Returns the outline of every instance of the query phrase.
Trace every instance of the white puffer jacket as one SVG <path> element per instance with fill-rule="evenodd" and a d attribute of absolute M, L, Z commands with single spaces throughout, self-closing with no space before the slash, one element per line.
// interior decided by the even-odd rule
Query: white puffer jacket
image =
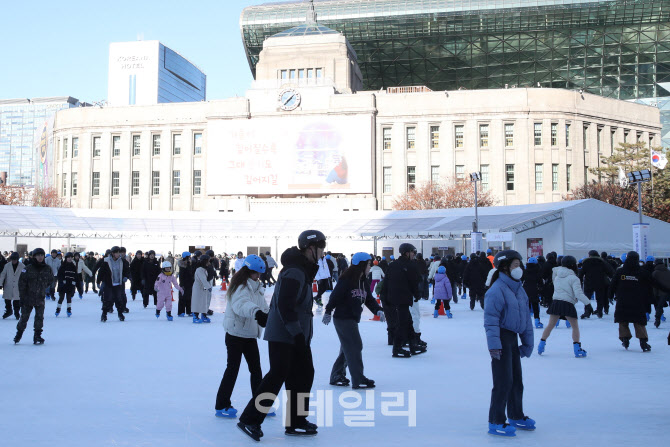
<path fill-rule="evenodd" d="M 227 333 L 234 336 L 245 338 L 260 338 L 262 330 L 255 318 L 255 314 L 259 310 L 265 313 L 269 313 L 269 307 L 264 296 L 265 289 L 262 285 L 260 281 L 255 281 L 248 279 L 247 284 L 239 286 L 232 295 L 228 294 L 227 298 L 227 305 L 223 325 Z"/>
<path fill-rule="evenodd" d="M 553 300 L 560 300 L 575 304 L 580 301 L 586 305 L 590 304 L 589 300 L 583 292 L 581 286 L 579 279 L 573 270 L 561 266 L 553 268 L 552 273 L 554 289 Z"/>

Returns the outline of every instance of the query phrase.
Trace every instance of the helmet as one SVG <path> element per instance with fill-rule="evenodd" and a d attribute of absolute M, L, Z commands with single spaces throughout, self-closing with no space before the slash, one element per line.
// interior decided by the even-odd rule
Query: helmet
<path fill-rule="evenodd" d="M 120 247 L 116 246 L 114 246 L 110 249 L 111 253 L 115 253 L 120 252 Z"/>
<path fill-rule="evenodd" d="M 561 266 L 568 268 L 573 269 L 577 267 L 577 261 L 575 257 L 568 255 L 562 258 L 561 262 Z"/>
<path fill-rule="evenodd" d="M 520 262 L 523 262 L 523 258 L 521 256 L 517 251 L 513 250 L 504 250 L 497 253 L 494 258 L 494 265 L 497 270 L 501 263 L 512 263 L 510 262 L 517 258 Z"/>
<path fill-rule="evenodd" d="M 530 257 L 527 262 L 527 264 L 538 264 L 538 261 L 536 257 Z"/>
<path fill-rule="evenodd" d="M 435 257 L 431 255 L 429 258 L 431 259 L 429 260 L 434 260 L 435 258 Z"/>
<path fill-rule="evenodd" d="M 446 256 L 446 260 L 450 261 L 454 259 L 453 255 L 449 254 Z"/>
<path fill-rule="evenodd" d="M 33 257 L 39 255 L 45 255 L 45 251 L 41 248 L 37 248 L 32 251 L 32 255 Z"/>
<path fill-rule="evenodd" d="M 329 254 L 328 254 L 324 257 L 328 260 L 329 260 L 333 257 Z"/>
<path fill-rule="evenodd" d="M 371 259 L 369 255 L 369 254 L 363 252 L 359 252 L 354 254 L 351 261 L 352 265 L 357 265 L 362 262 L 366 262 L 370 260 Z"/>
<path fill-rule="evenodd" d="M 186 251 L 182 253 L 182 258 L 187 258 L 191 256 L 191 253 L 187 251 Z"/>
<path fill-rule="evenodd" d="M 373 265 L 375 265 L 375 266 L 379 264 L 379 261 L 375 260 L 373 261 Z"/>
<path fill-rule="evenodd" d="M 634 251 L 627 252 L 626 259 L 630 259 L 632 263 L 633 262 L 635 263 L 639 262 L 639 255 L 638 253 Z"/>
<path fill-rule="evenodd" d="M 383 261 L 386 260 L 386 256 L 382 256 L 382 259 Z"/>
<path fill-rule="evenodd" d="M 93 256 L 94 254 L 95 253 L 91 251 L 89 252 L 88 253 L 89 256 Z"/>
<path fill-rule="evenodd" d="M 266 251 L 265 254 L 266 256 L 270 256 L 271 255 L 269 251 Z"/>
<path fill-rule="evenodd" d="M 446 268 L 444 266 L 440 266 L 437 271 L 437 273 L 444 274 L 446 273 Z"/>
<path fill-rule="evenodd" d="M 626 262 L 625 261 L 627 257 L 626 253 L 623 253 L 620 258 L 622 262 Z"/>
<path fill-rule="evenodd" d="M 317 230 L 307 230 L 302 232 L 299 236 L 298 241 L 298 247 L 301 251 L 313 245 L 319 248 L 325 248 L 326 244 L 326 239 L 325 235 L 321 232 Z"/>
<path fill-rule="evenodd" d="M 172 264 L 168 261 L 164 261 L 161 265 L 162 270 L 163 269 L 168 268 L 172 268 Z"/>
<path fill-rule="evenodd" d="M 399 250 L 400 254 L 403 255 L 407 252 L 412 252 L 416 253 L 417 250 L 415 246 L 409 243 L 404 243 L 400 245 Z"/>
<path fill-rule="evenodd" d="M 196 257 L 198 257 L 202 256 L 202 252 L 200 250 L 196 250 L 194 253 L 195 258 Z"/>
<path fill-rule="evenodd" d="M 9 260 L 12 261 L 17 261 L 19 260 L 19 256 L 18 252 L 14 252 L 9 256 Z"/>
<path fill-rule="evenodd" d="M 655 261 L 655 257 L 650 255 L 646 257 L 646 262 L 653 262 Z"/>
<path fill-rule="evenodd" d="M 72 252 L 68 252 L 65 254 L 65 258 L 69 258 L 68 257 L 72 258 L 74 256 Z"/>
<path fill-rule="evenodd" d="M 488 254 L 492 254 L 492 248 L 491 250 L 490 248 L 486 250 L 487 255 Z"/>
<path fill-rule="evenodd" d="M 260 257 L 256 255 L 248 255 L 244 260 L 244 264 L 249 270 L 254 271 L 260 273 L 264 273 L 266 270 L 266 265 L 264 261 Z"/>
<path fill-rule="evenodd" d="M 599 256 L 598 252 L 595 250 L 590 250 L 588 254 L 591 257 L 595 257 Z"/>
<path fill-rule="evenodd" d="M 210 249 L 206 251 L 206 254 L 211 257 L 214 257 L 214 251 Z"/>
<path fill-rule="evenodd" d="M 210 260 L 210 257 L 207 255 L 201 255 L 199 259 L 202 263 L 204 263 Z"/>
<path fill-rule="evenodd" d="M 462 261 L 466 261 L 468 260 L 468 256 L 466 255 L 462 255 L 461 258 Z"/>
<path fill-rule="evenodd" d="M 395 259 L 394 255 L 391 255 L 390 258 L 390 260 L 395 260 Z"/>

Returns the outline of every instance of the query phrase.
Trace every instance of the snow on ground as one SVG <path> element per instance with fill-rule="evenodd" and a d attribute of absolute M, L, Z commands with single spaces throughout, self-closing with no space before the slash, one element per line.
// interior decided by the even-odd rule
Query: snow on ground
<path fill-rule="evenodd" d="M 320 427 L 318 437 L 305 439 L 287 438 L 283 433 L 281 414 L 263 424 L 263 445 L 329 446 L 358 445 L 476 446 L 487 445 L 597 446 L 660 445 L 668 422 L 670 348 L 666 340 L 670 323 L 663 323 L 660 330 L 648 325 L 652 352 L 643 354 L 634 338 L 628 353 L 621 347 L 612 315 L 580 322 L 587 359 L 574 359 L 570 334 L 563 324 L 551 334 L 545 355 L 522 360 L 525 386 L 524 409 L 539 424 L 536 432 L 519 432 L 515 439 L 503 439 L 486 434 L 491 382 L 490 363 L 482 323 L 483 311 L 470 311 L 465 301 L 452 306 L 453 319 L 432 319 L 432 305 L 422 300 L 422 333 L 429 346 L 428 353 L 409 359 L 394 359 L 386 342 L 385 324 L 370 321 L 367 309 L 360 327 L 364 342 L 365 373 L 378 384 L 367 404 L 374 408 L 374 428 L 345 426 L 343 407 L 338 404 L 342 393 L 366 394 L 329 386 L 329 374 L 339 346 L 334 327 L 321 325 L 321 314 L 316 314 L 313 347 L 316 374 L 313 389 L 333 401 L 330 426 Z M 16 322 L 13 317 L 0 321 L 0 369 L 2 400 L 0 407 L 0 444 L 4 446 L 239 446 L 256 444 L 235 428 L 235 421 L 214 417 L 215 395 L 226 364 L 222 310 L 226 307 L 223 292 L 217 291 L 212 306 L 216 311 L 211 324 L 194 325 L 189 318 L 155 319 L 153 306 L 143 310 L 141 300 L 129 302 L 130 313 L 122 324 L 113 314 L 105 324 L 99 322 L 100 302 L 91 292 L 81 300 L 75 297 L 72 318 L 54 316 L 56 303 L 48 300 L 45 315 L 44 346 L 33 346 L 31 330 L 17 346 L 12 343 Z M 408 417 L 382 415 L 382 402 L 395 402 L 386 392 L 401 392 L 407 400 L 409 390 L 416 390 L 416 427 L 408 427 Z M 250 396 L 248 372 L 243 361 L 232 403 L 241 411 Z M 264 374 L 268 369 L 266 342 L 259 342 Z M 541 330 L 535 330 L 536 347 Z M 356 401 L 348 396 L 344 403 Z M 365 410 L 365 402 L 356 410 Z"/>

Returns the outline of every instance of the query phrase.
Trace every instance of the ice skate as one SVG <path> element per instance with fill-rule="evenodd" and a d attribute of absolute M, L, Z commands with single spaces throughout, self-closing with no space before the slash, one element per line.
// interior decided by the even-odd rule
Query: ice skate
<path fill-rule="evenodd" d="M 624 347 L 627 351 L 630 345 L 630 338 L 621 338 L 623 348 Z"/>
<path fill-rule="evenodd" d="M 449 311 L 451 310 L 446 310 L 445 312 L 448 319 L 449 319 L 453 318 L 453 314 Z"/>
<path fill-rule="evenodd" d="M 235 418 L 237 414 L 237 409 L 236 409 L 231 406 L 232 407 L 225 408 L 221 410 L 215 410 L 215 415 L 216 417 L 227 418 Z"/>
<path fill-rule="evenodd" d="M 344 377 L 338 377 L 330 382 L 330 385 L 346 387 L 350 385 L 350 382 L 348 378 Z"/>
<path fill-rule="evenodd" d="M 499 436 L 512 437 L 516 436 L 516 429 L 511 425 L 506 423 L 500 424 L 495 424 L 489 423 L 489 428 L 488 433 L 494 435 Z"/>
<path fill-rule="evenodd" d="M 237 427 L 244 433 L 252 439 L 258 443 L 263 434 L 260 425 L 256 424 L 245 424 L 241 422 L 237 422 Z"/>
<path fill-rule="evenodd" d="M 13 340 L 15 344 L 19 343 L 22 337 L 23 331 L 19 330 L 17 330 L 17 332 Z"/>
<path fill-rule="evenodd" d="M 352 389 L 366 389 L 375 388 L 375 381 L 367 378 L 364 378 L 360 384 L 352 386 Z"/>
<path fill-rule="evenodd" d="M 642 338 L 644 339 L 640 339 L 640 345 L 643 352 L 649 352 L 651 351 L 651 347 L 648 343 L 648 339 L 646 338 Z"/>
<path fill-rule="evenodd" d="M 439 312 L 438 310 L 434 310 L 433 315 L 434 318 L 438 318 Z"/>
<path fill-rule="evenodd" d="M 39 335 L 36 334 L 33 341 L 35 345 L 40 345 L 44 344 L 45 340 Z"/>
<path fill-rule="evenodd" d="M 574 342 L 573 345 L 574 353 L 576 358 L 580 358 L 588 356 L 586 351 L 582 349 L 581 344 L 580 342 Z"/>
<path fill-rule="evenodd" d="M 535 324 L 535 328 L 541 329 L 545 326 L 541 322 L 539 318 L 535 318 L 534 320 Z"/>
<path fill-rule="evenodd" d="M 535 422 L 534 420 L 526 416 L 523 417 L 525 418 L 517 420 L 509 419 L 509 424 L 516 429 L 527 430 L 531 431 L 536 429 Z"/>
<path fill-rule="evenodd" d="M 545 352 L 546 342 L 545 340 L 541 340 L 538 345 L 538 349 L 537 351 L 539 355 L 541 355 Z"/>
<path fill-rule="evenodd" d="M 293 426 L 285 428 L 285 434 L 291 436 L 314 436 L 318 433 L 316 424 L 311 423 L 306 420 Z"/>

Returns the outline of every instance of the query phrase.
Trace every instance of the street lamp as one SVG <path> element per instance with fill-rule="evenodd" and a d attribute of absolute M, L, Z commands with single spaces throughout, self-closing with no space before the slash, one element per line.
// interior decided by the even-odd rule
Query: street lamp
<path fill-rule="evenodd" d="M 638 205 L 639 219 L 639 223 L 642 224 L 642 208 L 641 191 L 641 187 L 642 183 L 651 181 L 652 177 L 650 170 L 642 170 L 631 172 L 626 174 L 629 185 L 633 184 L 637 184 L 638 196 Z"/>
<path fill-rule="evenodd" d="M 474 183 L 475 199 L 475 213 L 474 232 L 478 232 L 478 197 L 477 182 L 481 181 L 481 173 L 479 172 L 474 172 L 470 174 L 470 176 L 471 182 Z"/>

